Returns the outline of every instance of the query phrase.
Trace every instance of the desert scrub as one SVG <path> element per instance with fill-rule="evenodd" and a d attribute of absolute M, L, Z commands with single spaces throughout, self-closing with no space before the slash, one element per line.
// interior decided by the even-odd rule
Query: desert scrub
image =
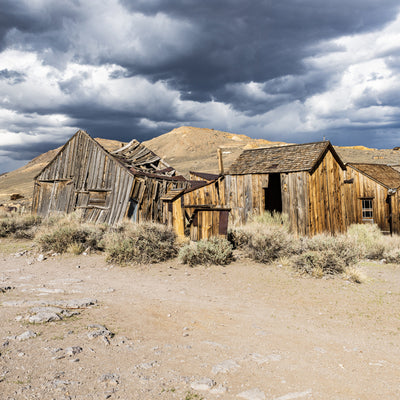
<path fill-rule="evenodd" d="M 201 240 L 197 242 L 186 245 L 179 250 L 179 258 L 183 264 L 188 264 L 191 266 L 199 264 L 203 264 L 208 265 L 212 264 L 219 265 L 228 265 L 233 259 L 233 251 L 232 246 L 229 241 L 224 238 L 214 237 L 207 240 Z"/>
<path fill-rule="evenodd" d="M 11 237 L 27 239 L 32 239 L 34 235 L 34 231 L 36 227 L 40 225 L 42 220 L 40 217 L 26 214 L 27 215 L 22 215 L 2 216 L 0 219 L 0 237 L 6 237 L 11 236 Z"/>
<path fill-rule="evenodd" d="M 176 243 L 176 236 L 173 230 L 164 225 L 150 222 L 140 223 L 141 224 L 130 223 L 126 223 L 122 225 L 116 230 L 107 234 L 104 239 L 105 249 L 107 255 L 106 261 L 120 264 L 135 263 L 152 263 L 161 262 L 176 257 L 178 251 Z"/>
<path fill-rule="evenodd" d="M 253 214 L 249 219 L 249 224 L 253 223 L 266 225 L 271 226 L 278 226 L 282 227 L 285 231 L 289 232 L 290 226 L 289 222 L 289 218 L 287 214 L 274 211 L 272 212 L 266 211 L 261 214 Z"/>
<path fill-rule="evenodd" d="M 241 250 L 250 258 L 256 261 L 264 263 L 268 263 L 282 257 L 289 257 L 295 253 L 298 252 L 299 242 L 290 234 L 285 226 L 273 224 L 267 225 L 260 223 L 251 223 L 235 229 L 230 232 L 230 237 L 236 247 Z"/>
<path fill-rule="evenodd" d="M 387 246 L 386 243 L 386 239 L 376 224 L 353 224 L 348 228 L 347 235 L 355 240 L 359 247 L 362 252 L 362 257 L 370 259 L 379 259 L 383 258 Z"/>
<path fill-rule="evenodd" d="M 90 248 L 94 250 L 103 250 L 102 239 L 106 229 L 100 225 L 95 225 L 72 223 L 68 224 L 64 223 L 65 224 L 48 226 L 47 225 L 46 230 L 37 235 L 35 239 L 42 251 L 51 251 L 59 253 L 71 252 L 75 254 L 81 254 L 86 248 Z"/>
<path fill-rule="evenodd" d="M 344 235 L 333 236 L 322 234 L 303 240 L 303 252 L 294 259 L 294 267 L 299 271 L 317 277 L 321 277 L 327 275 L 341 274 L 345 273 L 348 268 L 353 266 L 359 261 L 361 252 L 355 240 Z"/>

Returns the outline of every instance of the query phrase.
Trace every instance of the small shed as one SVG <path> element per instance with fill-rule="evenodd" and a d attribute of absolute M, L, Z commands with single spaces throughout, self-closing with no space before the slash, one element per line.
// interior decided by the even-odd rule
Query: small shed
<path fill-rule="evenodd" d="M 345 166 L 329 141 L 245 150 L 231 166 L 229 171 L 225 178 L 225 184 L 226 206 L 231 208 L 231 219 L 233 223 L 245 223 L 251 215 L 260 214 L 265 211 L 274 211 L 286 213 L 289 217 L 290 226 L 293 232 L 304 235 L 313 235 L 327 231 L 333 233 L 342 232 L 346 230 L 345 211 L 345 205 L 343 201 L 343 185 Z"/>
<path fill-rule="evenodd" d="M 172 189 L 165 195 L 162 198 L 164 205 L 163 221 L 170 226 L 173 226 L 178 236 L 190 236 L 191 240 L 196 241 L 216 236 L 226 237 L 228 224 L 228 220 L 230 208 L 226 207 L 225 202 L 225 198 L 223 176 L 218 176 L 211 180 L 190 180 L 190 187 L 183 189 Z"/>
<path fill-rule="evenodd" d="M 113 226 L 126 217 L 135 221 L 150 220 L 161 222 L 163 213 L 161 197 L 172 189 L 189 187 L 187 181 L 183 176 L 176 176 L 176 171 L 158 156 L 136 140 L 132 140 L 129 144 L 111 153 L 106 150 L 85 131 L 79 130 L 61 149 L 54 158 L 35 178 L 32 208 L 33 212 L 43 216 L 56 212 L 62 212 L 69 213 L 78 209 L 82 209 L 84 219 L 92 222 L 107 223 Z"/>
<path fill-rule="evenodd" d="M 399 203 L 400 173 L 390 166 L 381 164 L 353 163 L 348 163 L 344 188 L 348 224 L 355 223 L 376 223 L 384 233 L 400 233 L 400 207 Z"/>

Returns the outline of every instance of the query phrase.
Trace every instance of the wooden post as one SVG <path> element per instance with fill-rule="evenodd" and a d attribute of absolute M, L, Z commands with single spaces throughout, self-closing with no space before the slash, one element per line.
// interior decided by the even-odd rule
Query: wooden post
<path fill-rule="evenodd" d="M 223 161 L 222 156 L 222 152 L 221 148 L 218 148 L 217 152 L 218 158 L 219 170 L 219 174 L 222 175 L 224 174 Z"/>

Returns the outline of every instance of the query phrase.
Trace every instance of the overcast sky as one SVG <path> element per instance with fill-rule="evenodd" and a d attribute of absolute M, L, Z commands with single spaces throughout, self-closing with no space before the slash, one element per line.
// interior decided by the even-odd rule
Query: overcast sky
<path fill-rule="evenodd" d="M 0 173 L 17 168 L 38 154 L 62 144 L 80 128 L 87 130 L 92 136 L 128 140 L 134 138 L 143 141 L 183 125 L 212 128 L 262 138 L 300 143 L 321 140 L 324 136 L 337 145 L 366 145 L 371 147 L 388 148 L 400 145 L 400 9 L 398 0 L 105 0 L 0 0 Z"/>

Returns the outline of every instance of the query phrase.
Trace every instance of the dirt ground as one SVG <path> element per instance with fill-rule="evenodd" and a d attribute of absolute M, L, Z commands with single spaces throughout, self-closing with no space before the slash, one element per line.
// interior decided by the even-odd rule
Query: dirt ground
<path fill-rule="evenodd" d="M 49 256 L 41 262 L 33 253 L 20 254 L 19 250 L 30 247 L 28 242 L 15 243 L 3 239 L 0 243 L 0 357 L 0 399 L 7 399 L 241 399 L 256 400 L 325 399 L 400 399 L 400 266 L 366 262 L 361 267 L 368 279 L 361 286 L 341 279 L 317 279 L 300 277 L 287 267 L 274 265 L 268 266 L 241 259 L 226 267 L 216 266 L 191 268 L 174 261 L 160 264 L 123 267 L 107 265 L 102 255 L 72 256 Z M 39 306 L 58 312 L 61 320 L 41 323 L 28 322 Z"/>

